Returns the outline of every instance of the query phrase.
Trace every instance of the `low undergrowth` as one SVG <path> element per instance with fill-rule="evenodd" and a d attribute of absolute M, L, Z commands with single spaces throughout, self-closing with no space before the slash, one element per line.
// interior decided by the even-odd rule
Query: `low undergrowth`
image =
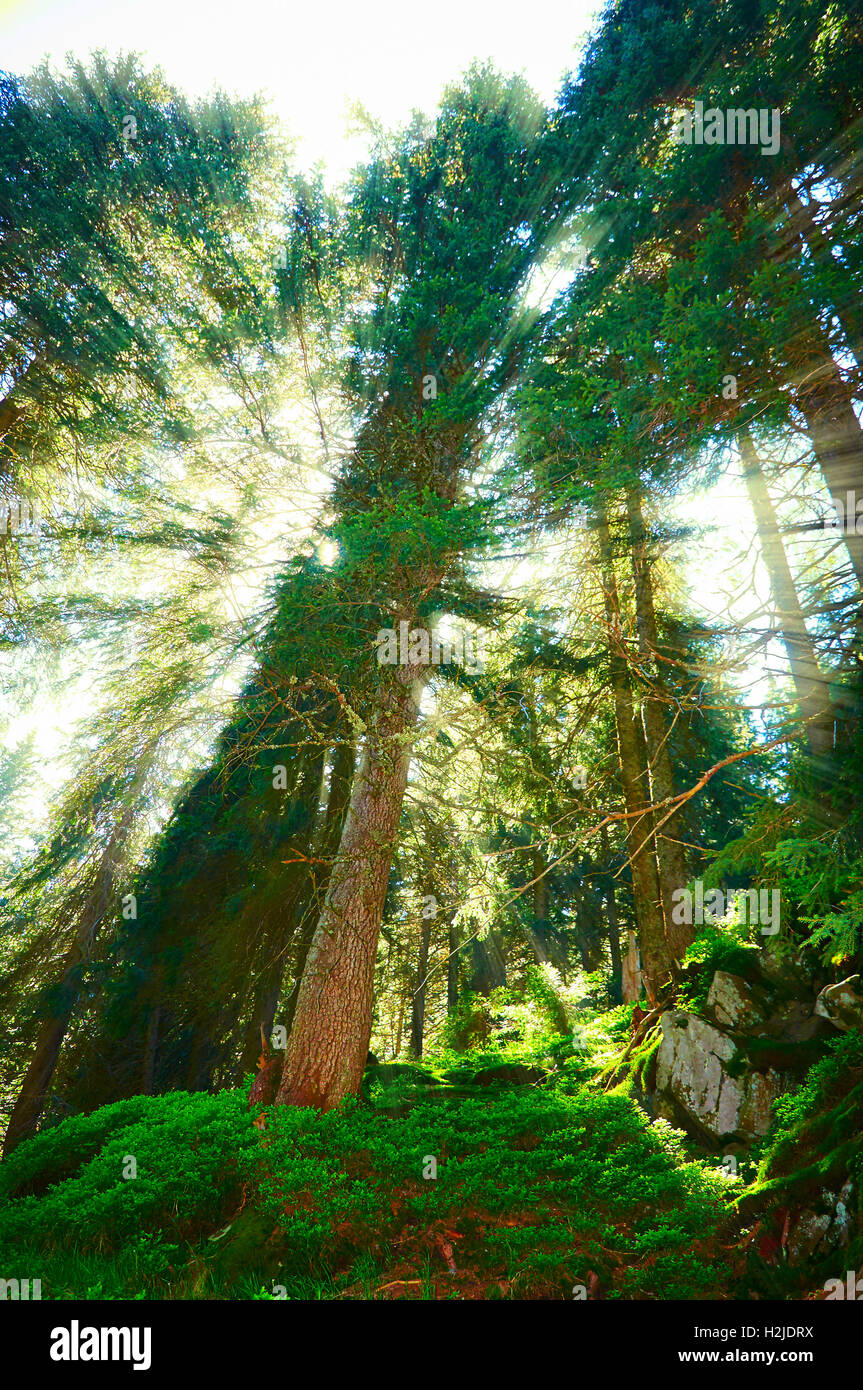
<path fill-rule="evenodd" d="M 392 1096 L 348 1104 L 329 1114 L 294 1108 L 269 1109 L 261 1130 L 246 1111 L 246 1090 L 134 1099 L 58 1125 L 20 1147 L 0 1168 L 0 1267 L 5 1278 L 42 1279 L 42 1298 L 563 1298 L 582 1297 L 669 1299 L 727 1297 L 735 1277 L 733 1242 L 727 1237 L 732 1185 L 712 1164 L 687 1159 L 678 1134 L 663 1122 L 651 1123 L 631 1100 L 578 1083 L 578 1055 L 562 1058 L 552 1080 L 522 1085 L 467 1078 L 446 1085 L 432 1063 L 433 1094 L 423 1094 L 419 1082 L 393 1106 Z M 402 1068 L 398 1086 L 411 1086 Z"/>
<path fill-rule="evenodd" d="M 830 1042 L 827 1055 L 813 1065 L 802 1085 L 775 1103 L 776 1121 L 763 1147 L 755 1180 L 735 1201 L 742 1218 L 760 1238 L 749 1256 L 745 1284 L 761 1297 L 799 1296 L 802 1291 L 824 1288 L 826 1280 L 863 1267 L 863 1210 L 859 1201 L 863 1182 L 863 1034 L 855 1029 Z M 816 1245 L 807 1261 L 789 1262 L 785 1239 L 790 1219 L 829 1217 L 835 1223 L 838 1200 L 846 1210 L 845 1227 L 837 1241 Z"/>
<path fill-rule="evenodd" d="M 782 1234 L 829 1189 L 863 1185 L 863 1041 L 857 1031 L 839 1038 L 796 1089 L 778 1101 L 773 1129 L 737 1166 L 737 1179 L 716 1156 L 705 1156 L 665 1121 L 651 1121 L 637 1102 L 659 1038 L 650 1017 L 633 1034 L 631 1006 L 622 1006 L 543 1046 L 446 1051 L 419 1064 L 374 1064 L 368 1069 L 362 1098 L 330 1113 L 274 1106 L 257 1118 L 247 1110 L 247 1090 L 132 1098 L 48 1128 L 0 1164 L 0 1278 L 40 1280 L 44 1299 L 530 1299 L 686 1299 L 814 1296 L 834 1269 L 818 1257 L 793 1265 Z M 849 1268 L 863 1266 L 863 1245 L 854 1196 L 854 1217 L 842 1255 Z"/>

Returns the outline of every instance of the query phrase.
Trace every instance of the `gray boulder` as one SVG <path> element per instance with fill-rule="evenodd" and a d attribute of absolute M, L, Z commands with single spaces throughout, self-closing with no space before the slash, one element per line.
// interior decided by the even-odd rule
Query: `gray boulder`
<path fill-rule="evenodd" d="M 655 1113 L 676 1123 L 715 1144 L 727 1144 L 733 1141 L 747 1142 L 766 1133 L 770 1125 L 773 1101 L 789 1088 L 791 1078 L 770 1067 L 755 1068 L 735 1039 L 723 1030 L 698 1016 L 670 1009 L 661 1017 L 662 1039 L 658 1053 L 654 1102 Z"/>
<path fill-rule="evenodd" d="M 863 1027 L 863 995 L 859 991 L 860 975 L 854 975 L 838 983 L 826 986 L 820 993 L 815 1003 L 815 1013 L 842 1031 Z"/>
<path fill-rule="evenodd" d="M 770 988 L 767 983 L 755 984 L 741 976 L 718 970 L 713 977 L 707 1001 L 709 1017 L 718 1027 L 755 1037 L 770 1038 L 785 1042 L 803 1042 L 823 1036 L 830 1031 L 826 1021 L 813 1012 L 814 999 L 789 998 L 782 990 Z"/>
<path fill-rule="evenodd" d="M 718 1026 L 738 1030 L 747 1030 L 764 1025 L 769 1011 L 764 991 L 759 989 L 741 976 L 719 970 L 714 974 L 707 1000 L 708 1011 Z"/>
<path fill-rule="evenodd" d="M 849 1178 L 838 1194 L 827 1190 L 822 1192 L 817 1208 L 807 1208 L 795 1214 L 790 1224 L 787 1236 L 786 1250 L 789 1263 L 795 1265 L 803 1263 L 815 1256 L 821 1257 L 848 1244 L 851 1233 L 850 1205 L 853 1195 L 853 1184 Z"/>

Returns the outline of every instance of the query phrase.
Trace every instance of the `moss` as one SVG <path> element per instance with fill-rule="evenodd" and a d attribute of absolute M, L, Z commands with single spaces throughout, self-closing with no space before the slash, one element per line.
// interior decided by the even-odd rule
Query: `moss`
<path fill-rule="evenodd" d="M 741 1210 L 749 1214 L 774 1203 L 803 1203 L 825 1186 L 835 1190 L 851 1175 L 858 1188 L 863 1178 L 863 1035 L 855 1031 L 822 1045 L 823 1055 L 810 1071 L 802 1087 L 776 1102 L 776 1120 L 766 1142 L 756 1181 L 737 1199 Z"/>
<path fill-rule="evenodd" d="M 655 1078 L 655 1060 L 662 1041 L 661 1025 L 657 1022 L 648 1032 L 637 1048 L 622 1063 L 616 1058 L 603 1069 L 598 1078 L 600 1085 L 610 1093 L 626 1095 L 638 1100 L 642 1099 L 653 1090 Z"/>
<path fill-rule="evenodd" d="M 733 1077 L 738 1077 L 753 1069 L 761 1071 L 769 1069 L 782 1072 L 804 1073 L 825 1055 L 830 1042 L 814 1039 L 798 1042 L 787 1042 L 771 1038 L 755 1037 L 735 1032 L 730 1035 L 737 1049 L 736 1055 L 727 1062 L 726 1071 Z"/>

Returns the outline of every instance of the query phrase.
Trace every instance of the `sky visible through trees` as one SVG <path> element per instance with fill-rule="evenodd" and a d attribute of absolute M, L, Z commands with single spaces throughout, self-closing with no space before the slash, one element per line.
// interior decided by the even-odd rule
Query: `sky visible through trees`
<path fill-rule="evenodd" d="M 8 6 L 0 89 L 0 723 L 0 1291 L 12 1300 L 488 1300 L 711 1304 L 707 1339 L 739 1303 L 856 1301 L 863 1293 L 863 833 L 859 797 L 863 489 L 860 98 L 863 85 L 863 8 L 811 0 L 616 0 L 602 8 L 404 10 L 389 1 L 313 14 L 252 3 L 242 28 L 220 12 Z M 665 1350 L 696 1347 L 690 1319 Z M 52 1361 L 76 1359 L 59 1335 Z"/>

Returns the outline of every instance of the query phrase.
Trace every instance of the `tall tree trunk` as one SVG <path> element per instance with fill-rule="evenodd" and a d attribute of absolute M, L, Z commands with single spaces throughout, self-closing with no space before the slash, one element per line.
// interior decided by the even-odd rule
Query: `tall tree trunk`
<path fill-rule="evenodd" d="M 493 990 L 506 984 L 506 971 L 504 958 L 493 931 L 489 930 L 484 939 L 477 936 L 472 937 L 470 943 L 472 960 L 469 989 L 486 997 L 490 996 Z"/>
<path fill-rule="evenodd" d="M 526 931 L 527 939 L 539 965 L 546 964 L 549 962 L 549 955 L 544 937 L 537 931 L 535 925 L 528 925 Z"/>
<path fill-rule="evenodd" d="M 853 396 L 836 363 L 828 336 L 817 320 L 818 306 L 813 304 L 811 322 L 802 338 L 802 363 L 794 375 L 793 399 L 803 417 L 824 480 L 835 508 L 845 515 L 847 491 L 863 497 L 863 435 L 853 404 Z M 833 258 L 831 245 L 807 207 L 790 186 L 782 194 L 790 215 L 789 235 L 774 257 L 780 261 L 797 254 L 799 241 L 806 245 L 813 258 L 829 265 L 834 276 L 845 282 L 839 304 L 834 306 L 859 364 L 863 320 L 859 308 L 859 297 L 853 280 Z M 863 537 L 845 527 L 844 540 L 858 587 L 863 592 Z"/>
<path fill-rule="evenodd" d="M 860 307 L 860 294 L 853 277 L 845 265 L 834 256 L 832 243 L 813 215 L 811 204 L 803 202 L 795 190 L 791 188 L 786 199 L 791 219 L 792 231 L 808 249 L 813 261 L 829 267 L 832 279 L 839 289 L 839 293 L 834 296 L 832 306 L 843 328 L 851 350 L 859 363 L 863 349 L 863 314 Z"/>
<path fill-rule="evenodd" d="M 141 1093 L 150 1096 L 153 1092 L 161 1010 L 157 995 L 156 1002 L 151 1009 L 148 1022 L 144 1061 L 141 1084 Z"/>
<path fill-rule="evenodd" d="M 240 1076 L 254 1070 L 260 1049 L 261 1032 L 269 1040 L 272 1030 L 286 966 L 286 959 L 292 940 L 301 928 L 312 891 L 314 865 L 301 862 L 305 857 L 322 858 L 335 782 L 335 761 L 331 778 L 330 793 L 323 831 L 316 832 L 316 822 L 321 804 L 324 763 L 323 752 L 305 756 L 303 769 L 296 783 L 295 801 L 302 809 L 302 818 L 289 848 L 280 843 L 277 856 L 283 861 L 275 877 L 284 881 L 284 897 L 281 903 L 267 908 L 256 946 L 256 959 L 265 961 L 254 987 L 251 1010 L 246 1025 L 240 1065 Z M 283 863 L 287 860 L 299 859 L 298 863 Z M 253 902 L 250 910 L 257 910 Z"/>
<path fill-rule="evenodd" d="M 614 570 L 608 519 L 603 508 L 597 507 L 602 575 L 619 764 L 626 810 L 633 817 L 627 821 L 627 834 L 644 983 L 648 997 L 653 1003 L 672 975 L 672 958 L 666 938 L 650 811 L 634 816 L 645 805 L 646 767 L 642 753 L 643 737 L 636 721 L 623 646 L 617 585 Z"/>
<path fill-rule="evenodd" d="M 310 901 L 305 904 L 305 911 L 300 914 L 300 929 L 293 969 L 295 983 L 284 1008 L 284 1020 L 288 1035 L 292 1027 L 302 978 L 317 923 L 325 903 L 333 861 L 337 853 L 343 831 L 356 769 L 356 753 L 351 741 L 337 745 L 333 762 L 324 828 L 317 857 L 324 860 L 314 880 L 314 887 Z"/>
<path fill-rule="evenodd" d="M 817 757 L 829 754 L 833 745 L 833 716 L 828 686 L 819 668 L 814 648 L 808 633 L 767 485 L 747 426 L 738 435 L 744 480 L 753 510 L 762 554 L 768 574 L 772 596 L 801 714 L 807 721 L 806 732 L 811 753 Z"/>
<path fill-rule="evenodd" d="M 618 1004 L 623 1001 L 622 990 L 622 962 L 619 923 L 614 888 L 611 883 L 605 892 L 606 915 L 612 972 L 612 995 Z M 601 833 L 604 869 L 608 868 L 610 857 L 607 830 L 604 826 Z"/>
<path fill-rule="evenodd" d="M 824 390 L 810 391 L 802 408 L 806 418 L 808 432 L 835 510 L 845 518 L 846 523 L 842 533 L 859 591 L 863 592 L 863 536 L 856 534 L 854 511 L 848 516 L 847 500 L 849 491 L 856 504 L 863 496 L 863 438 L 857 417 L 849 401 L 844 401 Z"/>
<path fill-rule="evenodd" d="M 614 1001 L 618 1003 L 622 1002 L 622 965 L 620 935 L 616 906 L 615 895 L 613 887 L 609 887 L 605 894 L 606 911 L 612 975 L 612 986 L 611 993 Z"/>
<path fill-rule="evenodd" d="M 624 1003 L 637 1002 L 641 998 L 642 977 L 641 964 L 637 933 L 629 930 L 627 952 L 622 963 L 622 998 Z"/>
<path fill-rule="evenodd" d="M 7 436 L 17 425 L 26 414 L 26 403 L 22 401 L 19 390 L 21 386 L 45 360 L 46 353 L 40 352 L 35 355 L 15 380 L 0 403 L 0 442 L 5 443 L 4 454 L 10 446 L 5 441 Z M 8 468 L 0 471 L 9 472 Z"/>
<path fill-rule="evenodd" d="M 853 405 L 853 396 L 836 363 L 829 339 L 817 320 L 817 308 L 813 304 L 811 322 L 795 338 L 795 352 L 786 363 L 764 364 L 767 377 L 777 398 L 787 399 L 785 384 L 790 381 L 790 396 L 811 442 L 813 451 L 834 508 L 841 515 L 845 515 L 848 491 L 858 498 L 863 497 L 863 432 Z M 863 537 L 856 534 L 852 516 L 850 528 L 846 523 L 843 533 L 848 558 L 859 590 L 863 593 Z M 787 259 L 787 245 L 773 259 Z M 793 225 L 800 222 L 791 203 Z"/>
<path fill-rule="evenodd" d="M 675 790 L 668 739 L 669 729 L 665 714 L 664 682 L 657 659 L 659 643 L 647 533 L 644 520 L 640 486 L 627 490 L 627 503 L 634 583 L 640 669 L 646 679 L 642 697 L 642 717 L 647 754 L 651 800 L 656 804 L 674 798 Z M 685 886 L 689 877 L 684 849 L 677 836 L 680 830 L 680 816 L 674 816 L 667 821 L 655 839 L 666 934 L 672 954 L 679 961 L 694 938 L 694 927 L 675 923 L 672 914 L 674 893 Z"/>
<path fill-rule="evenodd" d="M 248 944 L 250 986 L 238 996 L 233 1009 L 234 1017 L 226 1026 L 204 1000 L 205 1016 L 195 1022 L 196 1043 L 209 1032 L 212 1069 L 202 1082 L 207 1089 L 213 1084 L 213 1072 L 235 1056 L 238 1032 L 242 1040 L 237 1080 L 255 1070 L 261 1047 L 261 1030 L 268 1040 L 271 1033 L 289 946 L 301 920 L 311 885 L 310 867 L 305 861 L 312 849 L 322 796 L 324 751 L 307 749 L 297 757 L 296 771 L 292 766 L 291 791 L 285 804 L 269 808 L 273 822 L 288 813 L 295 826 L 289 846 L 273 831 L 272 863 L 262 877 L 261 890 L 247 901 L 237 925 L 234 941 Z M 272 901 L 278 891 L 279 901 Z"/>
<path fill-rule="evenodd" d="M 285 934 L 281 944 L 274 940 L 272 960 L 263 968 L 255 987 L 251 1012 L 246 1024 L 238 1074 L 242 1077 L 255 1070 L 261 1047 L 261 1032 L 269 1040 L 272 1032 L 285 966 L 284 952 L 291 936 L 302 921 L 303 907 L 307 900 L 306 892 L 294 887 L 293 882 L 289 891 L 287 908 L 269 908 L 269 915 L 277 917 Z"/>
<path fill-rule="evenodd" d="M 539 963 L 552 962 L 561 972 L 564 980 L 566 976 L 567 961 L 557 934 L 550 929 L 550 901 L 548 863 L 543 850 L 538 846 L 534 846 L 530 852 L 534 879 L 533 890 L 533 924 L 530 930 L 530 940 Z"/>
<path fill-rule="evenodd" d="M 371 1036 L 375 958 L 382 914 L 410 760 L 410 745 L 417 718 L 419 691 L 415 687 L 413 666 L 395 667 L 392 677 L 383 677 L 376 709 L 372 715 L 322 913 L 316 928 L 302 977 L 277 1102 L 329 1110 L 359 1090 Z"/>
<path fill-rule="evenodd" d="M 545 857 L 541 849 L 537 846 L 532 849 L 531 854 L 534 878 L 533 891 L 533 905 L 534 929 L 544 940 L 547 932 L 549 916 L 549 892 L 547 866 Z"/>
<path fill-rule="evenodd" d="M 411 1038 L 411 1051 L 416 1058 L 422 1057 L 426 999 L 426 979 L 428 972 L 428 963 L 431 933 L 431 920 L 423 918 L 421 922 L 420 939 L 417 970 L 412 997 Z"/>
<path fill-rule="evenodd" d="M 576 944 L 583 970 L 587 971 L 591 969 L 588 951 L 588 943 L 583 930 L 583 911 L 580 888 L 573 884 L 572 895 L 576 910 L 576 928 L 575 932 Z"/>
<path fill-rule="evenodd" d="M 74 941 L 63 962 L 60 977 L 53 989 L 54 1003 L 39 1029 L 33 1053 L 12 1112 L 4 1140 L 3 1155 L 8 1155 L 23 1140 L 35 1133 L 48 1095 L 66 1034 L 80 995 L 81 973 L 89 962 L 102 923 L 114 906 L 118 870 L 122 862 L 123 850 L 134 821 L 138 797 L 149 772 L 160 736 L 158 732 L 147 740 L 139 752 L 123 807 L 99 861 L 97 870 L 83 901 L 73 901 L 79 921 Z"/>
<path fill-rule="evenodd" d="M 573 887 L 573 897 L 576 907 L 576 940 L 584 969 L 588 971 L 596 970 L 602 964 L 602 936 L 599 903 L 590 890 L 585 888 L 583 878 L 581 883 Z M 589 860 L 583 871 L 589 871 Z"/>
<path fill-rule="evenodd" d="M 846 514 L 847 493 L 851 492 L 856 500 L 863 498 L 863 431 L 854 408 L 852 395 L 832 354 L 829 341 L 817 322 L 813 323 L 805 348 L 808 355 L 802 375 L 795 388 L 794 399 L 806 422 L 806 428 L 833 504 L 841 516 Z M 863 592 L 863 535 L 856 534 L 853 515 L 845 520 L 844 539 L 858 587 Z"/>
<path fill-rule="evenodd" d="M 61 1003 L 55 1005 L 50 1015 L 41 1024 L 32 1056 L 11 1114 L 3 1145 L 3 1157 L 8 1156 L 20 1143 L 35 1133 L 42 1114 L 65 1036 L 79 996 L 78 974 L 82 965 L 88 960 L 98 927 L 98 923 L 80 931 L 78 939 L 66 957 L 60 982 L 55 988 L 55 996 Z"/>
<path fill-rule="evenodd" d="M 406 1009 L 406 994 L 404 989 L 400 992 L 399 1003 L 399 1011 L 398 1011 L 394 1052 L 396 1059 L 400 1055 Z"/>
<path fill-rule="evenodd" d="M 453 909 L 448 924 L 447 994 L 447 1016 L 453 1015 L 457 1008 L 459 995 L 458 982 L 458 975 L 459 932 L 455 909 Z"/>

